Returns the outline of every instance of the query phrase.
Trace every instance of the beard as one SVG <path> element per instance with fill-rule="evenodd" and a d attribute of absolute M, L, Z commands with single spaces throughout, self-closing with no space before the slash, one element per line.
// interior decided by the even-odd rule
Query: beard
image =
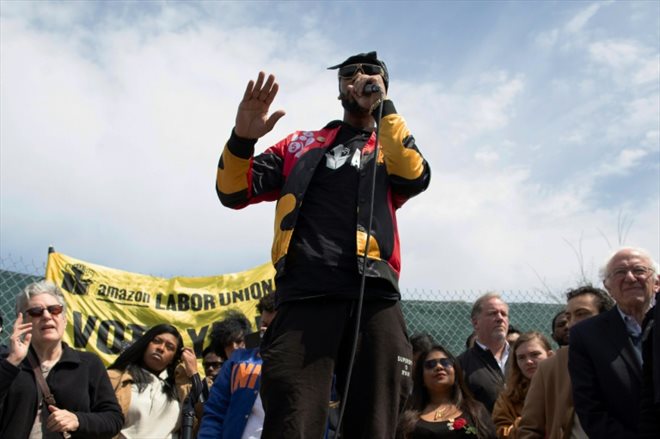
<path fill-rule="evenodd" d="M 364 115 L 369 114 L 369 110 L 362 107 L 353 99 L 351 99 L 347 94 L 340 94 L 340 98 L 342 106 L 345 110 L 351 114 L 360 116 Z"/>
<path fill-rule="evenodd" d="M 491 334 L 492 340 L 501 341 L 506 339 L 507 332 L 499 328 L 494 330 Z"/>

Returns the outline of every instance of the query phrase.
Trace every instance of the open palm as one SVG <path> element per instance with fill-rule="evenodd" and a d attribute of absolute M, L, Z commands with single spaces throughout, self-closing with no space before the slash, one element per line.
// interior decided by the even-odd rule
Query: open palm
<path fill-rule="evenodd" d="M 283 110 L 278 110 L 268 116 L 269 109 L 278 91 L 279 87 L 273 75 L 269 75 L 264 83 L 265 76 L 265 72 L 259 72 L 256 84 L 252 79 L 248 83 L 243 98 L 238 108 L 235 126 L 235 132 L 237 136 L 249 139 L 258 139 L 271 131 L 275 124 L 285 113 Z"/>
<path fill-rule="evenodd" d="M 33 326 L 31 322 L 24 323 L 23 314 L 19 313 L 14 325 L 13 331 L 10 338 L 9 351 L 9 355 L 7 359 L 10 363 L 16 366 L 27 356 L 32 336 L 31 332 Z"/>

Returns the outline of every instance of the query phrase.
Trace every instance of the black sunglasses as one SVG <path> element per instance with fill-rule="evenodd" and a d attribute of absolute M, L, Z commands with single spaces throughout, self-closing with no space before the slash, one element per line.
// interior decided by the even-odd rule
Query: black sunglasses
<path fill-rule="evenodd" d="M 424 361 L 424 365 L 425 369 L 430 370 L 434 369 L 439 363 L 443 368 L 447 369 L 448 368 L 453 368 L 454 364 L 454 361 L 449 358 L 442 358 L 438 359 L 432 359 Z"/>
<path fill-rule="evenodd" d="M 354 77 L 358 72 L 368 75 L 380 75 L 384 76 L 384 70 L 380 66 L 372 64 L 351 64 L 341 67 L 338 71 L 339 78 L 340 77 L 349 79 Z"/>
<path fill-rule="evenodd" d="M 57 305 L 52 305 L 45 307 L 36 307 L 30 308 L 24 311 L 24 313 L 29 315 L 32 317 L 41 317 L 46 310 L 52 315 L 58 315 L 63 312 L 64 306 L 59 304 Z"/>
<path fill-rule="evenodd" d="M 203 362 L 203 367 L 206 368 L 218 368 L 222 366 L 222 362 Z"/>

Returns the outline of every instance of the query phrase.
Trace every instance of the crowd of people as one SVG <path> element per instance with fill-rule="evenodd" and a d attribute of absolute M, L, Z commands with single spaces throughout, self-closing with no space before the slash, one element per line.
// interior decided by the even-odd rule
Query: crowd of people
<path fill-rule="evenodd" d="M 17 317 L 7 346 L 0 355 L 0 438 L 113 438 L 138 439 L 192 437 L 240 437 L 245 429 L 252 429 L 250 437 L 258 437 L 263 423 L 263 409 L 257 410 L 260 366 L 259 349 L 245 349 L 245 339 L 252 334 L 250 321 L 241 312 L 228 312 L 226 318 L 214 325 L 208 346 L 203 353 L 204 378 L 199 374 L 196 355 L 190 347 L 186 347 L 177 328 L 167 323 L 155 325 L 122 351 L 107 369 L 96 354 L 73 350 L 62 340 L 67 323 L 64 296 L 59 287 L 48 281 L 40 281 L 27 286 L 16 298 Z M 274 297 L 270 295 L 261 299 L 257 305 L 261 320 L 257 336 L 265 331 L 275 314 Z M 249 389 L 249 408 L 237 387 Z"/>
<path fill-rule="evenodd" d="M 484 438 L 653 438 L 660 432 L 660 406 L 657 377 L 658 329 L 654 324 L 657 311 L 653 305 L 659 286 L 657 263 L 641 249 L 623 248 L 614 254 L 601 271 L 605 289 L 585 285 L 566 292 L 566 307 L 549 322 L 556 348 L 540 331 L 523 331 L 510 343 L 509 307 L 498 293 L 488 293 L 475 300 L 470 317 L 475 336 L 471 345 L 457 357 L 426 333 L 412 335 L 412 389 L 398 418 L 396 437 L 403 439 L 471 437 Z M 277 314 L 274 294 L 263 297 L 257 306 L 261 324 L 256 332 L 241 312 L 229 312 L 214 327 L 202 358 L 204 377 L 198 371 L 194 350 L 185 346 L 178 329 L 166 323 L 155 325 L 129 346 L 106 369 L 97 355 L 72 349 L 62 339 L 67 322 L 63 294 L 56 285 L 44 280 L 27 286 L 16 298 L 17 319 L 0 364 L 0 437 L 23 438 L 77 437 L 104 438 L 260 438 L 266 414 L 260 396 L 263 362 L 258 345 L 246 347 L 246 338 L 263 335 Z M 322 437 L 336 437 L 336 417 L 328 416 Z M 361 437 L 344 428 L 343 437 Z M 328 398 L 328 408 L 338 401 Z"/>
<path fill-rule="evenodd" d="M 398 284 L 401 260 L 396 212 L 411 198 L 425 191 L 430 183 L 430 167 L 388 93 L 390 77 L 386 64 L 373 52 L 356 54 L 328 69 L 336 70 L 343 117 L 315 131 L 298 130 L 256 155 L 254 146 L 285 114 L 282 109 L 268 114 L 280 87 L 273 76 L 262 72 L 248 83 L 237 111 L 235 124 L 217 165 L 216 190 L 222 204 L 235 210 L 263 201 L 277 201 L 272 254 L 277 292 L 260 300 L 261 328 L 256 332 L 241 313 L 231 313 L 215 325 L 203 358 L 204 378 L 200 376 L 194 352 L 185 345 L 177 329 L 167 324 L 156 325 L 123 351 L 107 371 L 96 355 L 74 350 L 61 341 L 66 323 L 64 298 L 58 287 L 45 281 L 30 285 L 16 299 L 17 316 L 9 344 L 0 361 L 0 438 L 24 439 L 61 437 L 142 439 L 189 438 L 313 438 L 411 439 L 432 438 L 660 438 L 660 344 L 654 302 L 659 288 L 658 265 L 647 252 L 636 248 L 621 248 L 607 262 L 600 273 L 605 290 L 586 285 L 567 292 L 566 308 L 549 322 L 558 350 L 535 327 L 517 331 L 509 325 L 509 307 L 498 293 L 489 293 L 476 300 L 468 317 L 474 330 L 463 353 L 451 353 L 429 333 L 408 337 Z"/>

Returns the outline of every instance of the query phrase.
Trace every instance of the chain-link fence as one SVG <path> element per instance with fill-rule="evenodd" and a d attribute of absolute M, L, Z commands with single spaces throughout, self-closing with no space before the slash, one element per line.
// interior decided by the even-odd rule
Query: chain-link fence
<path fill-rule="evenodd" d="M 486 291 L 436 291 L 403 289 L 402 294 L 402 307 L 410 335 L 425 331 L 455 354 L 462 352 L 465 348 L 465 341 L 472 331 L 470 320 L 470 310 L 474 301 Z M 510 323 L 522 332 L 533 330 L 537 330 L 549 336 L 552 317 L 562 308 L 564 301 L 561 297 L 540 291 L 498 291 L 510 307 Z M 8 336 L 11 332 L 15 315 L 14 306 L 15 297 L 27 284 L 44 278 L 45 263 L 37 264 L 7 255 L 0 258 L 0 312 L 4 318 L 5 327 L 0 339 L 1 344 L 6 344 Z"/>
<path fill-rule="evenodd" d="M 0 256 L 0 314 L 3 319 L 4 327 L 0 339 L 0 343 L 6 344 L 8 338 L 11 333 L 16 315 L 15 310 L 15 300 L 16 296 L 26 285 L 44 278 L 45 270 L 45 263 L 40 264 L 7 255 L 8 256 Z"/>

